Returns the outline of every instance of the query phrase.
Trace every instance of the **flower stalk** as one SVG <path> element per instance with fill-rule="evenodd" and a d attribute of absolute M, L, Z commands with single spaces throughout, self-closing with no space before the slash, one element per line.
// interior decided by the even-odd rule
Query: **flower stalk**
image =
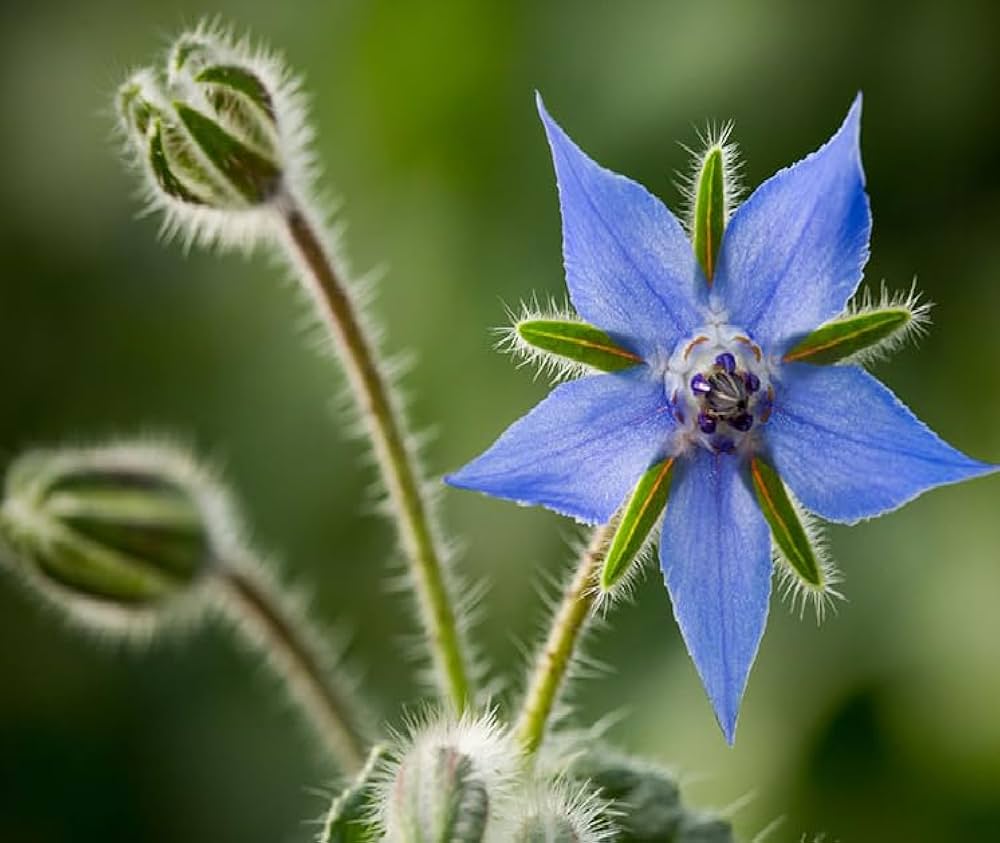
<path fill-rule="evenodd" d="M 607 525 L 596 528 L 578 563 L 554 617 L 551 628 L 535 665 L 514 731 L 515 736 L 526 755 L 532 756 L 540 747 L 551 719 L 557 701 L 567 681 L 570 668 L 582 635 L 589 623 L 599 594 L 597 578 L 616 527 L 616 519 Z"/>
<path fill-rule="evenodd" d="M 291 199 L 281 209 L 286 247 L 297 265 L 324 324 L 334 338 L 367 428 L 398 524 L 402 544 L 411 564 L 420 613 L 442 695 L 457 713 L 464 711 L 473 694 L 460 628 L 449 590 L 441 548 L 431 519 L 430 506 L 423 492 L 419 471 L 406 439 L 403 420 L 393 402 L 387 380 L 379 366 L 372 343 L 364 329 L 344 283 L 328 251 L 302 207 Z"/>
<path fill-rule="evenodd" d="M 339 763 L 346 774 L 355 775 L 364 767 L 366 756 L 364 718 L 348 687 L 334 680 L 334 659 L 323 644 L 324 638 L 310 625 L 302 614 L 290 606 L 278 588 L 260 573 L 261 565 L 248 562 L 221 564 L 213 574 L 222 609 L 229 613 L 238 631 L 265 656 L 277 674 L 284 682 L 291 697 L 301 708 L 331 754 Z"/>

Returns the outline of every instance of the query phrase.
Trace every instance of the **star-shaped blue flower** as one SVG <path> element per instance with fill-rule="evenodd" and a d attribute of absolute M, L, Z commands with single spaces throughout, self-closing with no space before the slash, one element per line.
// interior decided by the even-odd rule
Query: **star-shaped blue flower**
<path fill-rule="evenodd" d="M 562 385 L 509 429 L 483 455 L 446 479 L 450 484 L 553 510 L 591 524 L 608 523 L 650 466 L 674 456 L 676 464 L 660 540 L 660 560 L 678 624 L 727 740 L 732 742 L 742 694 L 765 627 L 773 569 L 770 531 L 747 475 L 750 459 L 765 457 L 806 509 L 830 521 L 851 523 L 892 511 L 928 489 L 994 471 L 994 467 L 967 457 L 938 438 L 883 385 L 857 365 L 818 366 L 782 359 L 799 339 L 842 312 L 858 286 L 869 252 L 871 218 L 859 150 L 861 100 L 858 96 L 839 131 L 819 150 L 767 180 L 737 209 L 727 224 L 709 285 L 685 231 L 673 214 L 639 184 L 599 166 L 582 152 L 537 102 L 553 154 L 563 221 L 563 253 L 570 298 L 578 314 L 642 362 L 621 372 L 587 375 Z"/>

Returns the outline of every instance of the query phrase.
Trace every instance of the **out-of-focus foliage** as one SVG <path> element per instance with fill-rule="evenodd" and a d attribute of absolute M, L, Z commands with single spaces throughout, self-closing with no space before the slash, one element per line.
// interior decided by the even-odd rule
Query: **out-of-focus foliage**
<path fill-rule="evenodd" d="M 416 349 L 420 363 L 408 381 L 415 420 L 439 431 L 426 454 L 434 472 L 453 468 L 483 447 L 546 391 L 490 348 L 505 307 L 534 292 L 562 295 L 558 212 L 549 156 L 534 110 L 533 89 L 541 89 L 553 113 L 598 159 L 648 185 L 677 207 L 673 177 L 704 120 L 734 118 L 750 186 L 826 138 L 858 88 L 865 92 L 863 149 L 876 224 L 868 280 L 907 288 L 914 273 L 936 306 L 930 335 L 879 372 L 938 433 L 975 457 L 1000 460 L 1000 200 L 997 15 L 989 3 L 725 3 L 475 2 L 171 3 L 51 2 L 0 8 L 0 100 L 4 107 L 0 243 L 1 449 L 6 457 L 30 445 L 146 428 L 179 430 L 222 459 L 245 501 L 258 543 L 279 549 L 289 568 L 316 583 L 316 611 L 349 624 L 373 689 L 392 702 L 414 697 L 399 639 L 410 631 L 383 588 L 393 539 L 380 518 L 361 518 L 371 473 L 331 407 L 340 388 L 333 364 L 311 352 L 299 324 L 303 309 L 265 262 L 180 253 L 157 244 L 155 222 L 134 220 L 133 180 L 121 170 L 104 111 L 125 72 L 184 24 L 216 10 L 281 46 L 308 77 L 323 166 L 344 202 L 355 266 L 386 269 L 378 302 L 394 349 Z M 852 843 L 991 839 L 1000 828 L 1000 676 L 995 649 L 1000 636 L 1000 528 L 996 482 L 987 480 L 935 492 L 889 518 L 830 536 L 848 599 L 820 630 L 777 605 L 748 693 L 736 749 L 727 750 L 682 647 L 657 573 L 649 576 L 591 649 L 615 674 L 577 687 L 582 721 L 626 705 L 615 740 L 681 768 L 692 800 L 722 806 L 755 791 L 734 822 L 745 838 L 783 813 L 780 841 L 814 830 Z M 4 583 L 0 598 L 0 840 L 308 840 L 327 803 L 308 787 L 326 785 L 329 774 L 263 680 L 213 634 L 156 648 L 150 658 L 118 657 L 60 630 L 52 618 Z M 449 491 L 445 514 L 466 540 L 468 568 L 493 582 L 484 634 L 493 661 L 510 669 L 537 630 L 539 573 L 562 570 L 567 523 L 545 513 Z"/>

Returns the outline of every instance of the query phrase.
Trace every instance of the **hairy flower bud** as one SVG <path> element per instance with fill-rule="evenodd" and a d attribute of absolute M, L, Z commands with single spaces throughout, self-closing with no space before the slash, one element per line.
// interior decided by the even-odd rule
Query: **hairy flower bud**
<path fill-rule="evenodd" d="M 146 177 L 151 205 L 167 209 L 167 230 L 186 228 L 191 235 L 211 240 L 251 242 L 255 232 L 246 230 L 254 212 L 272 206 L 288 195 L 289 185 L 303 182 L 308 136 L 294 82 L 275 58 L 207 25 L 178 37 L 161 68 L 144 68 L 134 73 L 119 89 L 117 103 L 118 116 L 132 157 Z"/>
<path fill-rule="evenodd" d="M 442 721 L 414 727 L 408 739 L 396 751 L 396 760 L 388 772 L 381 801 L 382 821 L 387 841 L 394 843 L 480 843 L 489 831 L 495 808 L 517 764 L 516 752 L 505 732 L 490 718 L 475 720 L 464 718 L 458 722 Z"/>
<path fill-rule="evenodd" d="M 614 828 L 609 819 L 609 806 L 589 784 L 571 786 L 562 780 L 554 783 L 537 783 L 518 800 L 519 809 L 509 831 L 502 839 L 516 843 L 602 843 L 615 839 Z"/>
<path fill-rule="evenodd" d="M 37 586 L 41 594 L 70 609 L 76 616 L 110 627 L 138 618 L 146 618 L 169 602 L 190 593 L 216 559 L 229 552 L 232 519 L 224 495 L 186 455 L 170 446 L 146 444 L 116 444 L 95 448 L 28 452 L 9 467 L 0 515 L 0 534 L 12 549 L 27 580 Z"/>

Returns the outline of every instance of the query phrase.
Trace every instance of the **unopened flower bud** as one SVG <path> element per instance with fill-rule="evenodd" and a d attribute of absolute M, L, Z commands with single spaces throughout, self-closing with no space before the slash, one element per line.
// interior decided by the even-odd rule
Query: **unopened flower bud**
<path fill-rule="evenodd" d="M 496 802 L 516 766 L 517 756 L 509 739 L 491 718 L 480 720 L 464 719 L 458 722 L 436 722 L 414 728 L 408 740 L 397 751 L 397 760 L 389 772 L 382 801 L 383 823 L 387 841 L 394 843 L 481 843 L 489 830 Z"/>
<path fill-rule="evenodd" d="M 19 568 L 42 593 L 86 620 L 127 622 L 132 618 L 146 618 L 172 600 L 191 592 L 213 562 L 229 550 L 232 519 L 224 495 L 187 456 L 170 446 L 117 444 L 90 449 L 68 449 L 30 452 L 14 462 L 8 470 L 4 499 L 0 508 L 0 533 L 17 558 Z"/>
<path fill-rule="evenodd" d="M 280 89 L 285 84 L 276 63 L 203 28 L 181 36 L 170 51 L 165 70 L 143 69 L 134 74 L 118 91 L 118 114 L 134 152 L 152 182 L 153 196 L 174 209 L 188 207 L 230 212 L 251 210 L 264 206 L 280 195 L 286 179 L 288 134 L 298 132 L 297 128 L 280 126 L 278 98 L 289 95 Z"/>
<path fill-rule="evenodd" d="M 540 783 L 518 800 L 519 811 L 509 831 L 504 838 L 512 843 L 606 843 L 614 838 L 614 829 L 609 820 L 609 807 L 589 785 L 573 786 L 561 781 L 553 783 Z"/>

